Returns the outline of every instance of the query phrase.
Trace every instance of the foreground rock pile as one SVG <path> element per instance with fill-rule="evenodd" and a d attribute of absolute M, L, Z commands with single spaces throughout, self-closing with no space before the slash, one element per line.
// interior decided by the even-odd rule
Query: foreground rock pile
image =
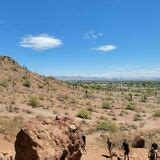
<path fill-rule="evenodd" d="M 21 129 L 21 130 L 17 135 L 15 145 L 15 149 L 16 153 L 15 160 L 78 160 L 80 159 L 82 155 L 82 151 L 84 147 L 84 143 L 82 139 L 82 132 L 79 127 L 76 126 L 73 122 L 73 121 L 67 118 L 60 118 L 56 117 L 55 119 L 49 118 L 40 118 L 29 121 L 27 125 Z"/>

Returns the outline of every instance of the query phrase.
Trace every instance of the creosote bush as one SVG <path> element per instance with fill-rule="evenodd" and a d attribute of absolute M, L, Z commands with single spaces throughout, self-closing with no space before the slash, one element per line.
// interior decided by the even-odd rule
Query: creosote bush
<path fill-rule="evenodd" d="M 118 125 L 117 127 L 116 123 L 106 120 L 102 120 L 98 122 L 97 125 L 97 130 L 107 131 L 111 132 L 115 132 L 118 131 Z"/>
<path fill-rule="evenodd" d="M 80 109 L 77 115 L 77 117 L 79 117 L 83 119 L 89 119 L 91 115 L 91 113 L 88 109 L 84 108 L 83 108 L 81 109 Z"/>
<path fill-rule="evenodd" d="M 153 112 L 153 117 L 160 117 L 160 110 L 158 112 L 157 110 L 154 114 Z"/>
<path fill-rule="evenodd" d="M 0 86 L 2 86 L 6 88 L 8 85 L 8 81 L 6 80 L 0 80 Z"/>
<path fill-rule="evenodd" d="M 141 100 L 140 101 L 144 103 L 148 100 L 147 99 L 146 95 L 142 95 Z"/>
<path fill-rule="evenodd" d="M 23 86 L 27 87 L 31 87 L 31 81 L 28 79 L 27 79 L 23 82 Z"/>
<path fill-rule="evenodd" d="M 141 115 L 138 113 L 136 113 L 133 119 L 135 121 L 141 121 L 142 119 Z"/>
<path fill-rule="evenodd" d="M 105 109 L 111 109 L 112 107 L 111 103 L 110 103 L 106 101 L 102 103 L 102 107 L 100 108 Z"/>
<path fill-rule="evenodd" d="M 130 92 L 127 97 L 128 102 L 129 101 L 132 101 L 133 99 L 132 94 Z"/>
<path fill-rule="evenodd" d="M 28 104 L 32 106 L 34 108 L 39 106 L 39 99 L 36 97 L 32 96 L 31 98 L 30 96 L 29 103 Z"/>
<path fill-rule="evenodd" d="M 131 102 L 128 102 L 126 108 L 124 109 L 129 110 L 135 111 L 136 108 L 135 103 Z"/>

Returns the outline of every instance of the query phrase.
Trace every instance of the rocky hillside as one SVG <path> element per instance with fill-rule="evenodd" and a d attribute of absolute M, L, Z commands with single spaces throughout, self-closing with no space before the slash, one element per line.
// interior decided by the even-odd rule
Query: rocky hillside
<path fill-rule="evenodd" d="M 51 109 L 52 107 L 52 112 L 58 112 L 53 108 L 57 109 L 56 108 L 64 109 L 68 108 L 72 109 L 80 107 L 80 103 L 77 99 L 76 101 L 77 95 L 84 96 L 80 89 L 74 90 L 73 87 L 64 82 L 55 79 L 55 78 L 51 77 L 47 77 L 39 75 L 39 74 L 28 71 L 26 67 L 23 67 L 19 65 L 16 61 L 9 57 L 4 56 L 0 56 L 0 101 L 1 109 L 1 111 L 4 106 L 10 113 L 14 112 L 17 113 L 23 111 L 29 114 L 31 112 L 32 112 L 30 108 Z M 40 109 L 37 114 L 41 114 Z"/>

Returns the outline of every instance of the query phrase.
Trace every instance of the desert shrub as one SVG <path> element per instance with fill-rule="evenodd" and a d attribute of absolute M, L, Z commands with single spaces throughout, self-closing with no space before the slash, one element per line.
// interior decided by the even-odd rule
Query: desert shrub
<path fill-rule="evenodd" d="M 126 98 L 128 101 L 132 101 L 133 100 L 132 95 L 130 92 Z"/>
<path fill-rule="evenodd" d="M 131 102 L 128 102 L 126 108 L 126 110 L 130 110 L 135 111 L 136 108 L 135 103 Z"/>
<path fill-rule="evenodd" d="M 146 95 L 142 95 L 141 100 L 140 101 L 144 103 L 148 100 L 147 99 Z"/>
<path fill-rule="evenodd" d="M 136 113 L 133 119 L 135 121 L 141 121 L 142 119 L 140 114 L 138 113 Z"/>
<path fill-rule="evenodd" d="M 154 114 L 153 112 L 153 117 L 160 117 L 160 110 L 158 112 L 157 110 Z"/>
<path fill-rule="evenodd" d="M 111 96 L 107 96 L 109 97 L 105 97 L 107 98 L 105 99 L 109 101 L 113 99 L 112 98 Z"/>
<path fill-rule="evenodd" d="M 30 96 L 29 103 L 28 104 L 32 106 L 34 108 L 39 106 L 39 99 L 36 97 L 32 96 L 31 98 Z"/>
<path fill-rule="evenodd" d="M 93 112 L 94 112 L 94 110 L 92 106 L 88 106 L 87 109 L 88 111 Z"/>
<path fill-rule="evenodd" d="M 118 131 L 118 125 L 117 127 L 116 123 L 110 121 L 104 120 L 102 120 L 98 122 L 97 125 L 97 130 L 107 131 L 112 132 Z"/>
<path fill-rule="evenodd" d="M 160 96 L 158 96 L 157 99 L 157 103 L 160 104 Z"/>
<path fill-rule="evenodd" d="M 31 81 L 29 79 L 25 79 L 24 83 L 23 81 L 23 86 L 27 87 L 31 87 Z"/>
<path fill-rule="evenodd" d="M 106 101 L 104 103 L 103 101 L 101 108 L 104 109 L 111 109 L 112 107 L 111 103 L 110 103 Z"/>
<path fill-rule="evenodd" d="M 17 72 L 18 71 L 18 67 L 17 66 L 13 66 L 12 69 L 12 70 Z"/>
<path fill-rule="evenodd" d="M 43 89 L 44 87 L 44 85 L 42 84 L 38 84 L 38 88 Z"/>
<path fill-rule="evenodd" d="M 2 86 L 6 88 L 8 85 L 8 81 L 6 80 L 0 80 L 0 86 Z"/>
<path fill-rule="evenodd" d="M 141 95 L 137 93 L 136 93 L 133 95 L 137 97 Z"/>
<path fill-rule="evenodd" d="M 42 95 L 39 95 L 39 99 L 43 101 L 45 99 L 44 95 L 40 94 Z"/>
<path fill-rule="evenodd" d="M 77 100 L 75 98 L 71 97 L 70 99 L 70 103 L 75 104 L 77 103 Z"/>
<path fill-rule="evenodd" d="M 77 117 L 79 117 L 85 119 L 89 119 L 91 115 L 91 113 L 88 109 L 84 108 L 83 108 L 81 109 L 80 109 L 77 115 Z"/>

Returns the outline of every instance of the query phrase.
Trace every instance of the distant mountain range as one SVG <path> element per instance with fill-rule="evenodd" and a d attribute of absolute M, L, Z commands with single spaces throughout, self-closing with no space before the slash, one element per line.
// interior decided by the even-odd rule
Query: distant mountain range
<path fill-rule="evenodd" d="M 160 77 L 138 77 L 134 78 L 130 77 L 126 77 L 116 78 L 117 77 L 113 78 L 99 77 L 93 77 L 77 76 L 54 76 L 55 78 L 60 80 L 67 81 L 118 81 L 133 80 L 138 80 L 136 81 L 140 80 L 145 81 L 147 80 L 160 81 Z"/>

